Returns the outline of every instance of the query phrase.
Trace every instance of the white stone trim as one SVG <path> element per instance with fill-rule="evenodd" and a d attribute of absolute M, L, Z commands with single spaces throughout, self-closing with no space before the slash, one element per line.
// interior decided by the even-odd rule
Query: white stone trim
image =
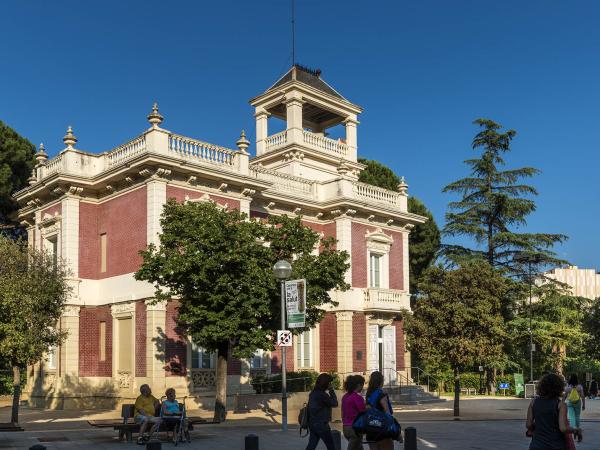
<path fill-rule="evenodd" d="M 161 234 L 162 230 L 160 223 L 160 219 L 167 196 L 166 189 L 167 183 L 162 180 L 154 179 L 147 183 L 146 187 L 147 189 L 147 244 L 151 244 L 159 245 L 159 235 Z"/>
<path fill-rule="evenodd" d="M 352 262 L 352 221 L 349 217 L 341 216 L 335 219 L 336 227 L 336 234 L 337 244 L 336 246 L 338 250 L 345 250 L 349 255 L 349 261 Z M 350 268 L 346 271 L 345 278 L 345 282 L 352 286 L 352 268 Z"/>
<path fill-rule="evenodd" d="M 61 256 L 65 261 L 72 277 L 78 277 L 79 259 L 79 198 L 68 196 L 62 200 L 61 241 Z"/>

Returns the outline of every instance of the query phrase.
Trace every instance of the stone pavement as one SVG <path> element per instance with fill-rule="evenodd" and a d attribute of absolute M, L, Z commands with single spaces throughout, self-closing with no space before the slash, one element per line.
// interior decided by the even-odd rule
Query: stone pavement
<path fill-rule="evenodd" d="M 419 439 L 418 449 L 473 450 L 510 450 L 527 449 L 529 441 L 524 435 L 524 415 L 528 401 L 515 399 L 469 399 L 461 402 L 461 421 L 453 421 L 451 403 L 426 406 L 406 407 L 398 411 L 398 417 L 403 427 L 416 426 Z M 138 449 L 144 447 L 117 441 L 115 432 L 111 430 L 90 428 L 81 418 L 68 411 L 52 411 L 32 410 L 24 408 L 22 414 L 25 433 L 0 433 L 0 449 L 26 449 L 35 444 L 41 443 L 49 449 Z M 281 432 L 278 425 L 271 420 L 257 415 L 232 415 L 225 423 L 214 426 L 198 426 L 192 433 L 192 444 L 179 444 L 182 449 L 235 450 L 244 448 L 244 436 L 251 433 L 259 435 L 261 450 L 279 449 L 283 450 L 304 449 L 308 439 L 298 437 L 297 427 L 291 427 L 287 434 Z M 583 416 L 584 442 L 577 446 L 578 450 L 600 450 L 600 400 L 588 402 L 588 408 Z M 0 422 L 4 421 L 8 409 L 0 408 Z M 163 443 L 163 448 L 174 448 L 173 443 Z M 96 418 L 105 417 L 105 414 L 95 414 Z M 401 445 L 396 442 L 396 449 L 403 449 Z"/>

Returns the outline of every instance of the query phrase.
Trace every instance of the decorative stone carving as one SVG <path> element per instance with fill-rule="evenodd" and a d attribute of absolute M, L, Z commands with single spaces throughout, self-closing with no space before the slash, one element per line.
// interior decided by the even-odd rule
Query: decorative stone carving
<path fill-rule="evenodd" d="M 150 300 L 146 300 L 145 303 L 147 311 L 166 311 L 166 309 L 167 301 L 163 300 L 159 301 L 159 300 L 152 299 Z"/>
<path fill-rule="evenodd" d="M 194 185 L 196 183 L 197 179 L 197 177 L 193 175 L 190 175 L 187 180 L 187 184 Z"/>
<path fill-rule="evenodd" d="M 71 195 L 78 196 L 82 194 L 83 190 L 83 188 L 82 187 L 74 186 L 70 186 L 68 189 L 68 194 Z"/>
<path fill-rule="evenodd" d="M 135 311 L 135 302 L 130 302 L 126 303 L 120 303 L 111 305 L 111 313 L 113 317 L 120 316 L 128 316 L 132 315 Z"/>
<path fill-rule="evenodd" d="M 106 190 L 110 193 L 114 192 L 114 187 L 111 185 L 107 185 L 106 188 Z"/>
<path fill-rule="evenodd" d="M 375 215 L 369 215 L 367 218 L 368 221 L 371 222 L 375 220 Z"/>
<path fill-rule="evenodd" d="M 158 168 L 155 173 L 155 176 L 159 178 L 167 179 L 169 178 L 171 174 L 171 170 L 169 169 L 162 168 Z"/>
<path fill-rule="evenodd" d="M 250 196 L 254 195 L 256 191 L 254 189 L 246 188 L 242 190 L 242 195 L 247 197 Z"/>
<path fill-rule="evenodd" d="M 298 207 L 293 210 L 293 214 L 298 215 L 301 213 L 301 209 L 302 208 Z"/>
<path fill-rule="evenodd" d="M 315 217 L 318 219 L 321 219 L 323 217 L 324 213 L 322 212 L 318 212 Z"/>
<path fill-rule="evenodd" d="M 218 188 L 219 191 L 226 192 L 228 188 L 228 184 L 226 183 L 221 183 Z"/>
<path fill-rule="evenodd" d="M 270 210 L 274 208 L 275 206 L 275 202 L 270 202 L 264 206 L 266 208 L 264 209 Z"/>
<path fill-rule="evenodd" d="M 216 370 L 212 369 L 191 369 L 191 376 L 192 384 L 194 388 L 210 388 L 216 386 Z"/>
<path fill-rule="evenodd" d="M 63 310 L 62 315 L 64 317 L 79 317 L 80 311 L 80 306 L 74 305 L 66 305 Z"/>
<path fill-rule="evenodd" d="M 357 212 L 356 210 L 352 209 L 347 209 L 345 213 L 346 216 L 350 216 L 350 217 L 355 215 Z"/>
<path fill-rule="evenodd" d="M 125 181 L 130 185 L 132 185 L 133 184 L 135 180 L 131 177 L 127 176 L 126 178 L 125 176 Z"/>
<path fill-rule="evenodd" d="M 138 172 L 140 176 L 141 176 L 145 178 L 150 177 L 152 174 L 149 169 L 143 169 Z"/>
<path fill-rule="evenodd" d="M 386 222 L 386 223 L 389 227 L 390 224 L 391 226 L 394 221 L 394 219 L 388 219 Z"/>
<path fill-rule="evenodd" d="M 337 311 L 335 313 L 337 321 L 351 321 L 353 316 L 353 311 Z"/>
<path fill-rule="evenodd" d="M 122 389 L 126 389 L 130 387 L 132 383 L 132 376 L 131 372 L 127 371 L 118 371 L 117 376 L 117 383 L 119 388 Z"/>
<path fill-rule="evenodd" d="M 379 252 L 388 253 L 393 242 L 394 242 L 392 237 L 384 233 L 381 228 L 377 228 L 375 231 L 366 233 L 365 236 L 367 243 L 367 248 Z"/>
<path fill-rule="evenodd" d="M 65 193 L 65 189 L 61 186 L 58 186 L 52 190 L 52 193 L 57 196 L 60 196 L 64 194 Z"/>

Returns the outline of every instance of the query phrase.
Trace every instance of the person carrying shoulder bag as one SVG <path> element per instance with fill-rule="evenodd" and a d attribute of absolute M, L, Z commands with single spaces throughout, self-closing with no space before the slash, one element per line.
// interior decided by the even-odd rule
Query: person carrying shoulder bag
<path fill-rule="evenodd" d="M 389 396 L 382 389 L 384 382 L 384 378 L 381 372 L 375 370 L 370 376 L 366 396 L 368 405 L 373 408 L 377 409 L 393 416 L 393 412 Z M 393 450 L 394 447 L 393 438 L 385 438 L 374 442 L 369 442 L 369 450 Z M 367 436 L 367 441 L 371 440 L 368 434 Z"/>
<path fill-rule="evenodd" d="M 309 395 L 308 408 L 309 423 L 308 423 L 310 434 L 309 441 L 306 450 L 315 450 L 320 439 L 323 440 L 327 450 L 335 450 L 334 444 L 329 423 L 331 420 L 331 407 L 338 407 L 338 401 L 334 390 L 332 386 L 333 377 L 326 373 L 322 373 L 316 378 L 315 386 Z"/>

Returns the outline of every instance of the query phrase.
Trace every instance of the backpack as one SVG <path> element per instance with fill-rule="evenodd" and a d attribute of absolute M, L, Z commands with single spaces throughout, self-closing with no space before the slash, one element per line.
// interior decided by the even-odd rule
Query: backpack
<path fill-rule="evenodd" d="M 578 392 L 576 387 L 572 387 L 570 392 L 567 398 L 567 400 L 571 402 L 571 403 L 575 403 L 580 400 L 580 396 Z"/>
<path fill-rule="evenodd" d="M 358 415 L 353 422 L 352 427 L 356 433 L 366 435 L 367 442 L 376 442 L 381 440 L 390 438 L 398 441 L 401 431 L 400 425 L 393 416 L 380 409 L 379 402 L 384 395 L 382 391 L 372 393 L 373 398 L 369 398 L 367 403 L 369 407 L 363 412 Z"/>
<path fill-rule="evenodd" d="M 299 410 L 298 419 L 299 429 L 299 433 L 301 437 L 306 437 L 309 433 L 309 426 L 308 428 L 309 420 L 309 412 L 308 407 L 306 403 L 304 403 L 303 407 Z M 302 435 L 302 430 L 305 430 L 306 434 Z"/>

